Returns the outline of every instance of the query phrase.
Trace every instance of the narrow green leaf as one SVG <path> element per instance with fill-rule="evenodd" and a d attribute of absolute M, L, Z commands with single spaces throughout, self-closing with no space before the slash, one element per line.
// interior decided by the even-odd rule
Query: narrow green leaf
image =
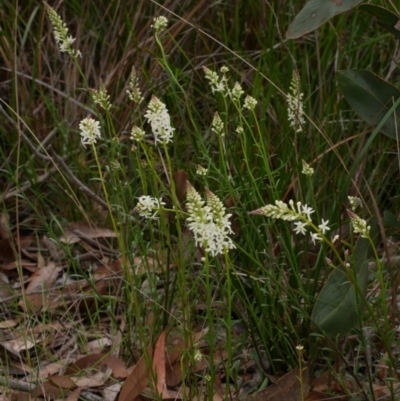
<path fill-rule="evenodd" d="M 358 5 L 363 0 L 310 0 L 298 14 L 290 25 L 286 34 L 286 38 L 291 39 L 298 38 L 318 28 L 323 24 L 335 16 L 351 9 Z"/>
<path fill-rule="evenodd" d="M 393 105 L 400 97 L 400 91 L 395 87 L 367 70 L 347 70 L 345 71 L 338 71 L 337 75 L 340 86 L 344 96 L 350 105 L 359 116 L 368 123 L 374 126 L 378 125 Z M 396 112 L 386 117 L 386 120 L 379 131 L 392 138 L 396 139 L 397 135 L 395 131 L 400 132 L 400 108 L 397 107 Z M 397 120 L 395 122 L 395 115 Z"/>
<path fill-rule="evenodd" d="M 368 12 L 376 17 L 376 22 L 385 29 L 392 33 L 396 38 L 400 39 L 400 17 L 394 13 L 382 7 L 370 4 L 363 4 L 359 6 L 360 10 Z"/>

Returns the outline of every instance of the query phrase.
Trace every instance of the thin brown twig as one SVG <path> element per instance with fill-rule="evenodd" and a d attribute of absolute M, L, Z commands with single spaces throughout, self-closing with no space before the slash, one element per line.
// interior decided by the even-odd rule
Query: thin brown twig
<path fill-rule="evenodd" d="M 12 379 L 1 376 L 0 377 L 0 385 L 6 387 L 16 390 L 27 392 L 29 392 L 35 389 L 36 387 L 33 383 L 29 383 L 21 380 Z"/>

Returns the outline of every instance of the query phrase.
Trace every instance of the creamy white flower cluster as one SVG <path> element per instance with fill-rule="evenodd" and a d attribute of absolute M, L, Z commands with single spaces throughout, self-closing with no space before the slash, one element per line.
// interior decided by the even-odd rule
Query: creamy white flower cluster
<path fill-rule="evenodd" d="M 366 238 L 368 238 L 370 229 L 372 227 L 368 226 L 367 227 L 367 222 L 351 211 L 352 210 L 347 209 L 347 213 L 350 219 L 353 228 L 353 232 L 354 234 L 358 234 L 359 233 L 361 237 Z"/>
<path fill-rule="evenodd" d="M 257 104 L 257 100 L 251 96 L 249 95 L 247 95 L 244 102 L 243 108 L 252 111 L 254 110 Z"/>
<path fill-rule="evenodd" d="M 276 219 L 287 221 L 293 221 L 295 226 L 294 231 L 297 234 L 305 235 L 307 232 L 307 227 L 309 226 L 313 227 L 316 231 L 309 234 L 314 245 L 316 241 L 322 241 L 322 235 L 325 235 L 326 231 L 330 230 L 329 225 L 328 227 L 329 220 L 325 221 L 323 218 L 321 223 L 317 227 L 313 225 L 311 216 L 314 212 L 314 210 L 306 204 L 302 206 L 301 202 L 297 202 L 295 207 L 294 201 L 290 200 L 288 204 L 284 202 L 277 200 L 274 205 L 270 204 L 249 213 L 255 215 L 262 215 Z"/>
<path fill-rule="evenodd" d="M 358 207 L 363 207 L 362 200 L 360 198 L 351 196 L 348 196 L 349 204 L 350 202 L 350 207 L 353 212 L 355 212 Z"/>
<path fill-rule="evenodd" d="M 136 71 L 137 70 L 133 67 L 131 71 L 129 83 L 129 89 L 125 92 L 127 93 L 130 100 L 138 104 L 140 104 L 143 100 L 142 94 L 139 87 L 139 80 Z"/>
<path fill-rule="evenodd" d="M 72 45 L 75 40 L 73 37 L 68 35 L 68 29 L 66 25 L 61 18 L 54 9 L 45 2 L 44 3 L 45 7 L 49 18 L 53 27 L 54 32 L 54 36 L 57 43 L 61 52 L 65 52 L 75 58 L 79 56 L 79 57 L 83 57 L 80 51 L 72 48 Z"/>
<path fill-rule="evenodd" d="M 144 195 L 139 197 L 138 202 L 134 209 L 131 211 L 134 213 L 139 213 L 140 216 L 145 218 L 154 220 L 159 219 L 157 215 L 159 211 L 166 202 L 162 202 L 161 198 L 159 199 L 150 196 Z"/>
<path fill-rule="evenodd" d="M 154 136 L 155 141 L 167 144 L 172 141 L 173 133 L 176 129 L 171 127 L 171 121 L 168 112 L 167 108 L 163 102 L 159 99 L 157 97 L 153 96 L 150 101 L 146 114 L 144 116 L 146 120 L 150 123 Z"/>
<path fill-rule="evenodd" d="M 196 174 L 200 176 L 206 176 L 208 173 L 208 169 L 201 166 L 202 165 L 197 165 Z"/>
<path fill-rule="evenodd" d="M 218 112 L 215 112 L 212 123 L 212 126 L 211 131 L 219 135 L 223 136 L 224 124 Z"/>
<path fill-rule="evenodd" d="M 298 73 L 294 71 L 290 87 L 290 91 L 286 96 L 288 107 L 288 119 L 290 123 L 290 126 L 294 128 L 296 132 L 302 132 L 305 122 L 304 115 L 303 98 L 304 94 L 300 92 L 300 79 Z"/>
<path fill-rule="evenodd" d="M 99 140 L 101 137 L 100 126 L 100 122 L 95 120 L 91 118 L 85 118 L 80 122 L 79 126 L 81 138 L 82 145 L 86 148 L 86 144 L 92 145 L 96 143 L 98 138 Z"/>
<path fill-rule="evenodd" d="M 107 92 L 106 88 L 103 82 L 100 82 L 100 86 L 99 90 L 94 89 L 90 89 L 90 90 L 94 103 L 97 104 L 105 110 L 107 111 L 111 109 L 110 97 Z"/>
<path fill-rule="evenodd" d="M 165 16 L 154 17 L 153 23 L 151 26 L 155 31 L 157 33 L 161 33 L 166 28 L 168 24 L 168 20 Z"/>
<path fill-rule="evenodd" d="M 131 135 L 130 139 L 133 141 L 135 141 L 139 142 L 145 139 L 145 132 L 140 128 L 136 126 L 134 126 L 131 131 Z"/>
<path fill-rule="evenodd" d="M 199 194 L 189 182 L 187 184 L 187 208 L 189 215 L 187 219 L 189 229 L 193 232 L 196 246 L 201 245 L 206 252 L 213 256 L 221 254 L 230 249 L 236 248 L 229 235 L 233 233 L 229 219 L 232 214 L 226 214 L 226 210 L 224 206 L 217 196 L 206 188 L 206 202 L 204 202 Z"/>
<path fill-rule="evenodd" d="M 314 173 L 314 170 L 306 161 L 302 160 L 302 174 L 306 175 L 311 177 Z"/>
<path fill-rule="evenodd" d="M 216 72 L 215 72 L 204 66 L 203 65 L 203 70 L 205 74 L 205 78 L 209 81 L 211 88 L 212 93 L 219 92 L 226 94 L 228 90 L 228 86 L 227 83 L 228 79 L 226 75 L 226 73 L 230 70 L 226 68 L 228 67 L 223 67 L 221 68 L 222 76 L 221 78 Z"/>
<path fill-rule="evenodd" d="M 155 139 L 155 143 L 159 142 L 165 144 L 167 144 L 172 141 L 174 128 L 171 127 L 170 117 L 167 109 L 165 104 L 160 101 L 157 97 L 153 96 L 148 106 L 148 109 L 145 115 L 146 120 L 150 123 Z"/>

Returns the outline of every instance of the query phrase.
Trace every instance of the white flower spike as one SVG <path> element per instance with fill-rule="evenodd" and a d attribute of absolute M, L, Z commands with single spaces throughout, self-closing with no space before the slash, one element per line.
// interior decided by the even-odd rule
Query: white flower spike
<path fill-rule="evenodd" d="M 72 45 L 75 40 L 72 36 L 68 35 L 68 29 L 66 25 L 61 18 L 54 9 L 45 2 L 44 3 L 45 7 L 49 18 L 53 27 L 54 32 L 54 36 L 57 43 L 61 52 L 65 52 L 74 58 L 83 57 L 80 51 L 72 48 Z"/>
<path fill-rule="evenodd" d="M 231 215 L 226 213 L 225 207 L 219 199 L 210 191 L 206 189 L 207 197 L 207 204 L 203 201 L 201 197 L 190 183 L 187 183 L 187 205 L 189 216 L 187 219 L 189 228 L 193 233 L 196 245 L 202 246 L 211 256 L 215 256 L 235 247 L 229 235 L 232 231 L 229 219 Z"/>
<path fill-rule="evenodd" d="M 290 126 L 294 128 L 296 132 L 302 132 L 304 124 L 305 124 L 303 102 L 303 93 L 300 92 L 300 78 L 297 72 L 294 70 L 293 74 L 289 92 L 286 97 L 288 106 L 288 117 L 290 124 Z"/>
<path fill-rule="evenodd" d="M 86 148 L 86 144 L 92 145 L 96 143 L 98 138 L 99 140 L 101 137 L 100 129 L 100 125 L 99 121 L 97 121 L 91 118 L 85 118 L 80 122 L 79 126 L 81 138 L 82 145 Z"/>
<path fill-rule="evenodd" d="M 170 118 L 168 111 L 165 104 L 160 101 L 157 97 L 153 96 L 148 106 L 148 109 L 144 117 L 145 117 L 150 124 L 155 138 L 155 143 L 159 142 L 163 144 L 167 144 L 172 141 L 174 128 L 171 127 Z"/>

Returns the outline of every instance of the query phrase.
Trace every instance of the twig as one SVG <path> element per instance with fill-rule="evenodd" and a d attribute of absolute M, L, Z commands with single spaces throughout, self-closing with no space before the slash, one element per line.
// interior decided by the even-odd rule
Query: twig
<path fill-rule="evenodd" d="M 8 378 L 0 376 L 0 385 L 9 388 L 26 392 L 29 392 L 35 389 L 36 387 L 34 384 L 25 382 L 25 381 L 13 379 Z"/>
<path fill-rule="evenodd" d="M 107 254 L 109 257 L 110 255 L 114 256 L 118 253 L 115 251 L 103 245 L 97 240 L 91 238 L 86 235 L 81 231 L 77 229 L 72 232 L 77 236 L 83 241 L 90 245 L 90 246 L 95 247 L 99 249 L 101 253 Z"/>

